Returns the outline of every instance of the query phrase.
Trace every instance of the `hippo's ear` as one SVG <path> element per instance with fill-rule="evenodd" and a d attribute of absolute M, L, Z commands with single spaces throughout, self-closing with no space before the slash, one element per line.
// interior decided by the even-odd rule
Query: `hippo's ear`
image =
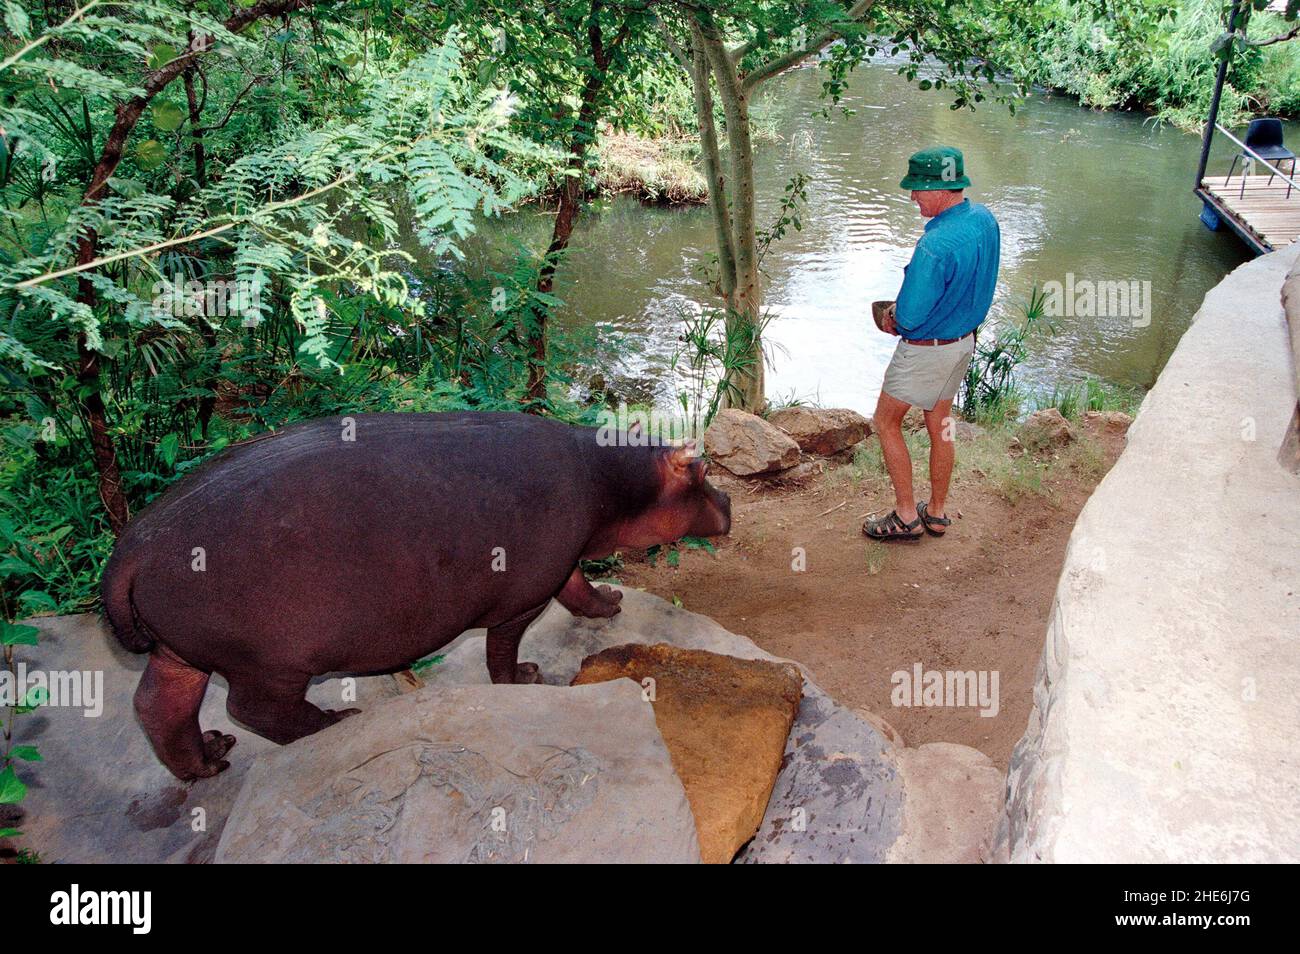
<path fill-rule="evenodd" d="M 707 471 L 707 463 L 703 461 L 699 454 L 698 442 L 693 439 L 688 439 L 678 446 L 672 448 L 668 453 L 667 457 L 670 468 L 674 475 L 695 482 L 702 480 Z"/>

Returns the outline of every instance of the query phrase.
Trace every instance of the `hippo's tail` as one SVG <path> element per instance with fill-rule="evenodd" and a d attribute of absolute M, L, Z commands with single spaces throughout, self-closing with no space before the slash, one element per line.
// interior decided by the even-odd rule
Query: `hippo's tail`
<path fill-rule="evenodd" d="M 135 573 L 129 561 L 123 558 L 121 548 L 111 556 L 104 572 L 101 585 L 101 595 L 106 617 L 116 637 L 125 649 L 134 653 L 146 653 L 153 648 L 155 641 L 152 635 L 140 624 L 131 596 Z"/>

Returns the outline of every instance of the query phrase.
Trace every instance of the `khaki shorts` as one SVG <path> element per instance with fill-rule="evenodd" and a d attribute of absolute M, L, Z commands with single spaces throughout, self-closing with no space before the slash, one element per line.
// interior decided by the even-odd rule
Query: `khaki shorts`
<path fill-rule="evenodd" d="M 930 346 L 912 344 L 904 340 L 900 340 L 885 373 L 882 390 L 893 398 L 928 411 L 941 401 L 951 400 L 955 397 L 973 354 L 974 336 L 967 337 L 951 344 Z"/>

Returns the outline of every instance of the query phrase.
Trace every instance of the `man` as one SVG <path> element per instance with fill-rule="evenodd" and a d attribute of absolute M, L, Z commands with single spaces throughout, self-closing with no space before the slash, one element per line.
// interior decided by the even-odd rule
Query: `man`
<path fill-rule="evenodd" d="M 963 153 L 950 146 L 920 150 L 909 159 L 908 175 L 900 182 L 927 221 L 908 267 L 896 303 L 881 325 L 884 331 L 901 336 L 885 376 L 873 423 L 896 495 L 896 507 L 889 515 L 864 523 L 864 534 L 878 540 L 917 540 L 926 532 L 941 537 L 952 521 L 946 515 L 946 499 L 954 461 L 952 403 L 972 357 L 976 329 L 985 318 L 992 303 L 1000 259 L 1000 233 L 996 220 L 984 205 L 972 204 L 962 191 L 972 185 L 964 173 Z M 912 405 L 922 408 L 930 442 L 930 500 L 917 503 L 914 496 L 911 459 L 902 434 L 902 419 Z"/>

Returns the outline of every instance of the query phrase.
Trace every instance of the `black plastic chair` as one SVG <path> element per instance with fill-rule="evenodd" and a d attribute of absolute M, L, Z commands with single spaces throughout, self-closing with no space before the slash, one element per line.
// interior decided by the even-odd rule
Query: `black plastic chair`
<path fill-rule="evenodd" d="M 1245 139 L 1245 145 L 1257 156 L 1277 166 L 1281 161 L 1290 160 L 1290 177 L 1295 178 L 1297 155 L 1284 146 L 1283 126 L 1280 120 L 1275 118 L 1260 118 L 1250 121 Z M 1245 151 L 1233 156 L 1232 165 L 1225 181 L 1225 187 L 1230 179 L 1238 159 L 1244 159 L 1241 187 L 1239 198 L 1244 196 L 1246 169 L 1254 157 Z M 1292 186 L 1288 181 L 1286 199 L 1290 197 Z M 1274 174 L 1270 171 L 1268 183 L 1271 185 Z"/>

